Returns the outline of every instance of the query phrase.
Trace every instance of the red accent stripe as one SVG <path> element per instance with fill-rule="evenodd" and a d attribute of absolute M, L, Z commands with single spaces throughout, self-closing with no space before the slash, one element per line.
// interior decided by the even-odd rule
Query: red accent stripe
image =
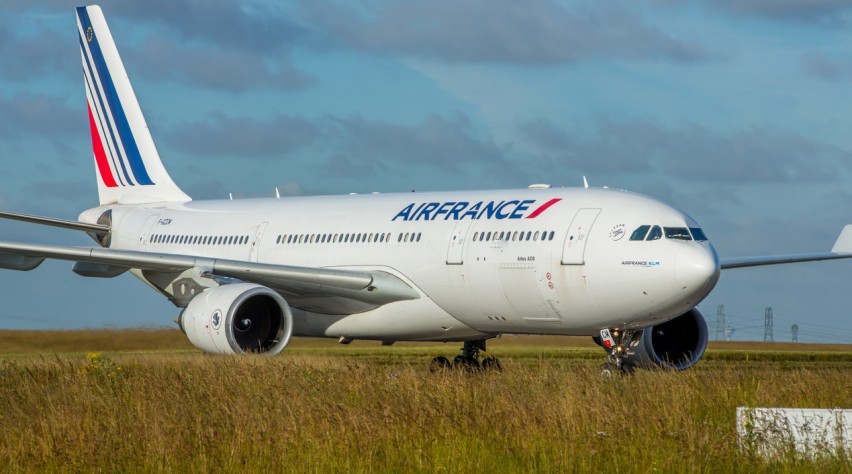
<path fill-rule="evenodd" d="M 88 106 L 88 111 L 92 140 L 92 144 L 97 168 L 102 180 L 107 187 L 117 187 L 117 184 L 111 172 L 103 146 L 90 106 Z"/>
<path fill-rule="evenodd" d="M 546 210 L 553 205 L 562 200 L 559 198 L 553 198 L 545 203 L 541 206 L 535 210 L 529 215 L 525 218 L 535 218 Z"/>

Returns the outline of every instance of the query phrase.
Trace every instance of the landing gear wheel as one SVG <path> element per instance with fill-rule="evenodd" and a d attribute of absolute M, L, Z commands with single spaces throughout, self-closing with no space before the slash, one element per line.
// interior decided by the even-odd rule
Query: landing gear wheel
<path fill-rule="evenodd" d="M 470 373 L 479 371 L 482 369 L 487 369 L 500 371 L 502 368 L 498 360 L 493 357 L 484 358 L 480 363 L 479 355 L 481 351 L 486 351 L 486 339 L 478 339 L 480 340 L 465 341 L 461 350 L 461 354 L 453 358 L 452 363 L 446 357 L 440 356 L 433 358 L 430 364 L 430 371 L 433 372 L 444 370 L 450 367 L 458 369 L 462 369 Z"/>
<path fill-rule="evenodd" d="M 625 375 L 632 374 L 635 367 L 627 361 L 630 355 L 629 349 L 635 340 L 642 332 L 629 329 L 610 328 L 612 329 L 602 329 L 599 336 L 593 336 L 593 340 L 607 350 L 607 362 L 601 366 L 602 376 L 606 378 L 611 378 L 614 374 Z"/>
<path fill-rule="evenodd" d="M 490 370 L 499 372 L 502 371 L 502 367 L 499 361 L 496 357 L 485 357 L 481 362 L 481 366 L 483 370 Z"/>
<path fill-rule="evenodd" d="M 611 379 L 615 375 L 626 376 L 634 374 L 635 367 L 631 365 L 624 365 L 619 369 L 615 364 L 611 363 L 605 363 L 601 365 L 601 374 L 602 378 L 607 379 Z"/>
<path fill-rule="evenodd" d="M 463 368 L 470 371 L 474 371 L 480 369 L 480 365 L 479 361 L 475 358 L 469 356 L 459 355 L 454 358 L 453 363 L 454 367 Z"/>
<path fill-rule="evenodd" d="M 434 357 L 430 363 L 430 371 L 434 373 L 444 371 L 450 369 L 452 366 L 451 362 L 446 357 L 442 356 Z"/>

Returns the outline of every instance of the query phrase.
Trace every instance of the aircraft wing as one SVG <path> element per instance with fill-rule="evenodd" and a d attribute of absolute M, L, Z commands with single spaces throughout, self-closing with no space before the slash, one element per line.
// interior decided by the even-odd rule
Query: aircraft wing
<path fill-rule="evenodd" d="M 721 269 L 727 269 L 760 266 L 805 262 L 852 258 L 852 225 L 846 225 L 839 236 L 830 252 L 821 253 L 801 254 L 771 256 L 724 258 L 720 258 L 720 265 Z"/>
<path fill-rule="evenodd" d="M 192 271 L 203 278 L 223 277 L 264 285 L 282 293 L 292 306 L 310 311 L 328 314 L 349 314 L 366 311 L 393 302 L 420 298 L 419 293 L 402 279 L 386 271 L 331 268 L 319 268 L 266 264 L 243 261 L 184 255 L 90 247 L 76 247 L 6 242 L 0 241 L 0 268 L 27 271 L 35 268 L 48 258 L 75 262 L 74 271 L 82 276 L 99 277 L 113 277 L 132 269 L 140 269 L 149 281 L 163 281 L 160 290 L 168 293 L 168 285 L 185 272 Z M 172 300 L 177 304 L 182 302 L 172 294 Z"/>

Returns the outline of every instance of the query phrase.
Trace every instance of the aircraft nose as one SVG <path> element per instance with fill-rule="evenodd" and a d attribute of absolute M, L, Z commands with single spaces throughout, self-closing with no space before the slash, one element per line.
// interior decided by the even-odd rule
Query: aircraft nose
<path fill-rule="evenodd" d="M 676 279 L 681 286 L 683 291 L 702 293 L 701 298 L 707 295 L 713 288 L 718 280 L 720 273 L 719 259 L 714 249 L 710 244 L 694 245 L 684 246 L 677 255 L 675 270 Z"/>

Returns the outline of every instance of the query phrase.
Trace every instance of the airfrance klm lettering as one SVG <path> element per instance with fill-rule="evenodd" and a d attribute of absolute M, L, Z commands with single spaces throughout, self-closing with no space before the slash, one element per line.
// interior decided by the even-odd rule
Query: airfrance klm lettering
<path fill-rule="evenodd" d="M 393 217 L 392 221 L 399 219 L 406 221 L 433 220 L 439 219 L 446 220 L 461 220 L 467 218 L 474 220 L 483 219 L 511 219 L 534 218 L 562 199 L 554 198 L 528 212 L 536 200 L 481 201 L 472 204 L 468 202 L 434 202 L 412 203 L 405 207 Z"/>

